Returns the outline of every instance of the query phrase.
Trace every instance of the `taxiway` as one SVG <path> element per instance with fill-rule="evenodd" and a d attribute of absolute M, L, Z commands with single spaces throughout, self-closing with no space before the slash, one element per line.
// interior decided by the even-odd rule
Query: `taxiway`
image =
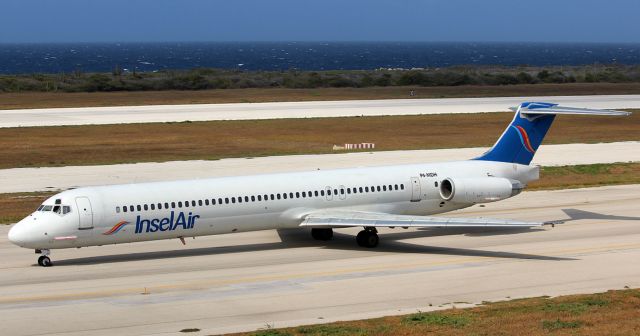
<path fill-rule="evenodd" d="M 104 107 L 31 109 L 0 110 L 0 127 L 16 127 L 103 124 L 197 121 L 220 120 L 237 120 L 360 116 L 405 115 L 456 113 L 501 112 L 524 101 L 546 101 L 568 106 L 610 109 L 640 108 L 640 95 L 597 95 L 591 96 L 506 97 L 476 98 L 410 99 L 336 101 L 212 104 L 160 105 Z"/>
<path fill-rule="evenodd" d="M 353 235 L 358 230 L 338 230 L 333 241 L 325 242 L 313 241 L 305 231 L 266 231 L 189 239 L 184 247 L 175 240 L 53 251 L 54 268 L 43 268 L 35 265 L 36 255 L 31 251 L 13 246 L 5 239 L 9 226 L 0 226 L 0 312 L 3 335 L 114 335 L 179 335 L 184 328 L 202 329 L 198 335 L 344 320 L 423 311 L 490 301 L 533 296 L 586 293 L 640 286 L 640 213 L 637 206 L 640 201 L 640 185 L 630 185 L 558 191 L 526 192 L 512 199 L 458 212 L 454 215 L 505 217 L 526 220 L 568 220 L 552 229 L 520 230 L 417 230 L 385 229 L 380 232 L 381 244 L 377 249 L 357 248 Z"/>

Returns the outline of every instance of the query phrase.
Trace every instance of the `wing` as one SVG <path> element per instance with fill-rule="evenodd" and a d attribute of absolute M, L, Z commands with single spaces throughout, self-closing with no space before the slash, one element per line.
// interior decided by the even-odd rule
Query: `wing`
<path fill-rule="evenodd" d="M 326 212 L 311 213 L 305 216 L 300 226 L 305 227 L 330 227 L 334 228 L 349 227 L 521 227 L 538 227 L 549 224 L 556 224 L 549 222 L 530 222 L 502 219 L 480 218 L 459 218 L 419 216 L 395 215 L 371 212 L 349 211 L 330 211 Z"/>

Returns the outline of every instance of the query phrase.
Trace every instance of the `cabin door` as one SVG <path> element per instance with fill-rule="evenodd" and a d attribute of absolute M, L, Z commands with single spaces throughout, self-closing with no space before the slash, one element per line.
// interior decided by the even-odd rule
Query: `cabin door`
<path fill-rule="evenodd" d="M 85 197 L 76 197 L 76 203 L 79 215 L 79 230 L 88 229 L 93 229 L 93 213 L 91 204 L 89 198 Z"/>
<path fill-rule="evenodd" d="M 414 202 L 419 202 L 421 199 L 421 187 L 420 182 L 418 177 L 411 177 L 411 186 L 412 194 L 411 201 Z"/>

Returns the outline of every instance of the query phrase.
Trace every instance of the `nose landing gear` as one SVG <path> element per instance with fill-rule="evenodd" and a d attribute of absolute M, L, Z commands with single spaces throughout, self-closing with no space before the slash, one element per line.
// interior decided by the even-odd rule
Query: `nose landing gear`
<path fill-rule="evenodd" d="M 42 266 L 43 267 L 48 267 L 53 265 L 51 260 L 49 257 L 50 251 L 46 249 L 42 250 L 36 250 L 36 253 L 42 254 L 41 255 L 38 259 L 38 265 Z"/>

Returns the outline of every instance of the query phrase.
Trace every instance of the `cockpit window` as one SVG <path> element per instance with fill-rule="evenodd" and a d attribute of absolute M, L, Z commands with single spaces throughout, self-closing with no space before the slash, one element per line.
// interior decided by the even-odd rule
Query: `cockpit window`
<path fill-rule="evenodd" d="M 71 212 L 71 207 L 66 205 L 40 205 L 37 210 L 38 211 L 48 212 L 50 211 L 58 214 L 63 216 Z"/>

